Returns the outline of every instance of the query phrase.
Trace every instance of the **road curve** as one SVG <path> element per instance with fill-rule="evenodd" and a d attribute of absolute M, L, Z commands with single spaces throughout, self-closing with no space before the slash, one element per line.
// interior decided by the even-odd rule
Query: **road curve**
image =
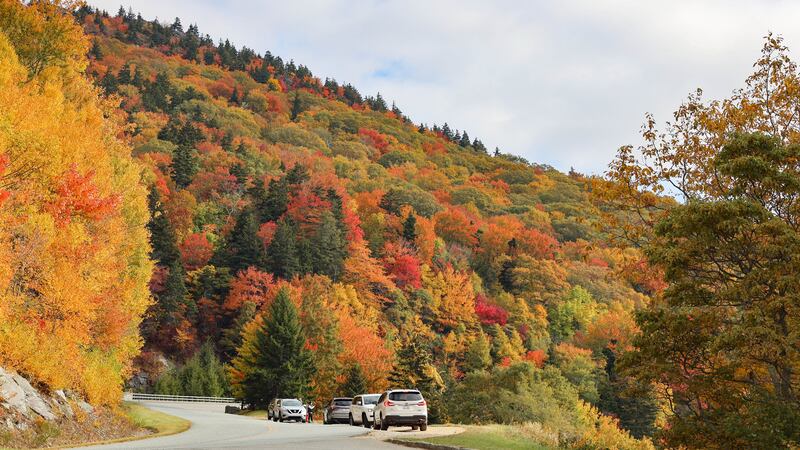
<path fill-rule="evenodd" d="M 141 402 L 149 408 L 192 421 L 192 427 L 185 432 L 169 436 L 99 446 L 85 447 L 91 449 L 237 449 L 290 448 L 294 450 L 305 449 L 345 449 L 349 450 L 386 449 L 395 449 L 402 448 L 376 439 L 355 437 L 369 432 L 365 428 L 346 425 L 331 425 L 292 423 L 280 423 L 236 415 L 224 414 L 224 405 L 212 404 L 157 402 Z"/>

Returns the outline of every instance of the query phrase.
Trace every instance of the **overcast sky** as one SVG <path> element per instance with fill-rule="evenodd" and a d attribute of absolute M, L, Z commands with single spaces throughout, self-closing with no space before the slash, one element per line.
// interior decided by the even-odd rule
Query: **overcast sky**
<path fill-rule="evenodd" d="M 393 100 L 414 122 L 445 123 L 483 141 L 486 146 L 565 170 L 571 167 L 587 173 L 602 173 L 619 146 L 639 143 L 638 133 L 645 112 L 652 112 L 660 122 L 668 119 L 675 108 L 694 88 L 703 87 L 707 98 L 722 98 L 743 84 L 769 30 L 782 35 L 790 48 L 800 48 L 800 1 L 639 1 L 583 0 L 566 1 L 380 0 L 259 1 L 253 0 L 127 0 L 121 4 L 143 14 L 144 18 L 171 22 L 177 15 L 185 27 L 193 23 L 216 40 L 226 37 L 238 47 L 245 45 L 260 53 L 266 51 L 308 66 L 316 76 L 354 84 L 364 96 L 380 92 L 389 103 Z M 90 4 L 115 13 L 121 0 L 89 0 Z"/>

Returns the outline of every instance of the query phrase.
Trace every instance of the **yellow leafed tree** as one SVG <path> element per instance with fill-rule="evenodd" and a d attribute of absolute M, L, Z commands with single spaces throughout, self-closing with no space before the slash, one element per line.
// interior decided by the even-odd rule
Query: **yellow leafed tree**
<path fill-rule="evenodd" d="M 83 72 L 85 66 L 86 40 L 68 12 L 70 5 L 60 2 L 35 1 L 28 7 L 15 0 L 0 0 L 0 360 L 0 365 L 18 371 L 53 389 L 68 388 L 83 393 L 92 402 L 110 404 L 119 401 L 124 377 L 141 344 L 137 327 L 150 299 L 147 285 L 152 270 L 145 226 L 148 220 L 145 189 L 141 182 L 142 170 L 131 158 L 129 148 L 117 139 L 120 126 L 109 119 L 115 106 L 101 97 Z"/>

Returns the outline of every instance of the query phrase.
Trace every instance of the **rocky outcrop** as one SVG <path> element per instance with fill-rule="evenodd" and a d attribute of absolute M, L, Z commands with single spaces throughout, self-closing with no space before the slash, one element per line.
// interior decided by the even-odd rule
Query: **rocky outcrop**
<path fill-rule="evenodd" d="M 47 395 L 34 388 L 28 380 L 18 374 L 4 369 L 0 366 L 0 429 L 17 430 L 27 429 L 32 423 L 38 420 L 54 421 L 62 417 L 75 417 L 75 407 L 80 409 L 82 414 L 93 414 L 95 408 L 69 392 L 59 390 Z"/>

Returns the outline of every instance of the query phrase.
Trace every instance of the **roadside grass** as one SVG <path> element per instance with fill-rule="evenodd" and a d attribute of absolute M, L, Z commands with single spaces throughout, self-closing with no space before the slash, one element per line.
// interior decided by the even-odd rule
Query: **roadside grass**
<path fill-rule="evenodd" d="M 127 417 L 130 422 L 138 428 L 151 432 L 146 434 L 137 434 L 125 437 L 98 441 L 87 442 L 66 446 L 61 448 L 67 448 L 83 446 L 89 446 L 119 443 L 165 436 L 176 434 L 186 431 L 191 427 L 191 422 L 185 419 L 150 409 L 135 402 L 124 402 L 121 408 L 122 414 Z"/>
<path fill-rule="evenodd" d="M 146 437 L 165 436 L 175 434 L 188 430 L 191 426 L 191 422 L 185 419 L 149 409 L 139 404 L 132 402 L 125 402 L 123 406 L 125 412 L 134 424 L 140 427 L 153 431 L 155 433 Z"/>
<path fill-rule="evenodd" d="M 181 418 L 152 410 L 134 402 L 125 402 L 118 409 L 98 408 L 93 415 L 87 416 L 79 409 L 75 409 L 75 417 L 57 422 L 36 421 L 26 430 L 20 432 L 0 431 L 0 450 L 11 448 L 68 448 L 125 442 L 169 435 L 182 432 L 190 428 L 191 422 Z"/>
<path fill-rule="evenodd" d="M 519 426 L 499 425 L 464 426 L 465 432 L 453 435 L 415 439 L 401 439 L 405 441 L 419 442 L 480 450 L 494 450 L 498 449 L 521 450 L 548 450 L 557 448 L 557 438 L 548 433 L 536 424 L 528 424 Z"/>
<path fill-rule="evenodd" d="M 243 410 L 238 414 L 244 416 L 257 418 L 266 419 L 267 415 L 267 411 L 265 410 Z"/>

